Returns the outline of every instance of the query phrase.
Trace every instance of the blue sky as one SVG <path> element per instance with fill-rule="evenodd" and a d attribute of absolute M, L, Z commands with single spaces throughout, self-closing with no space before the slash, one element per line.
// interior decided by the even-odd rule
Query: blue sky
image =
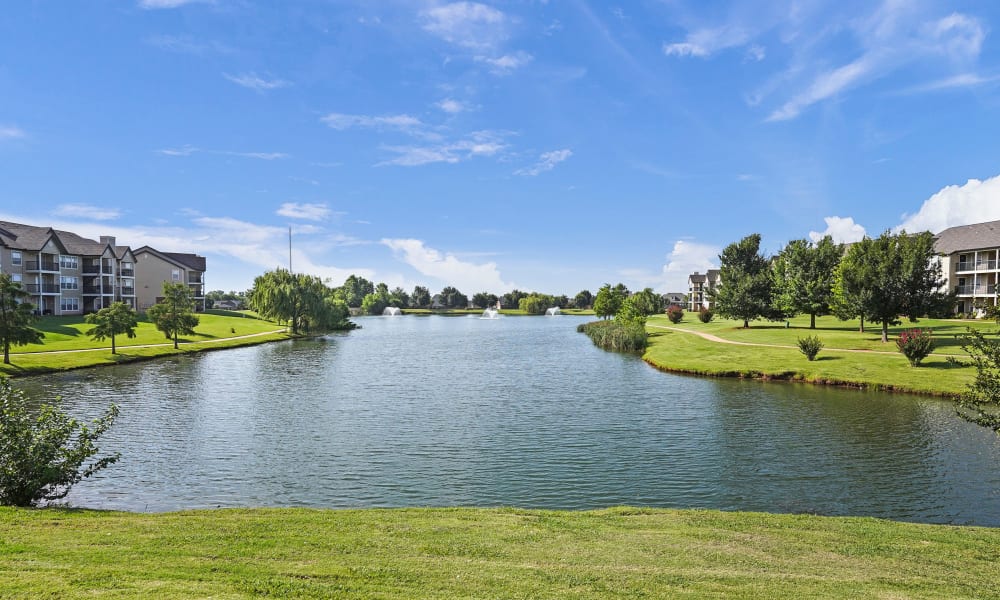
<path fill-rule="evenodd" d="M 569 295 L 612 281 L 664 291 L 684 290 L 688 273 L 714 266 L 721 247 L 751 232 L 762 233 L 766 252 L 776 252 L 790 239 L 828 232 L 841 242 L 899 227 L 937 231 L 952 225 L 1000 219 L 1000 49 L 996 33 L 1000 6 L 991 2 L 759 2 L 524 0 L 489 2 L 406 1 L 81 0 L 8 3 L 0 29 L 0 219 L 117 236 L 120 243 L 207 255 L 209 289 L 246 289 L 256 274 L 287 263 L 287 229 L 293 228 L 294 268 L 340 282 L 351 272 L 402 287 L 455 285 L 467 293 L 521 289 Z"/>

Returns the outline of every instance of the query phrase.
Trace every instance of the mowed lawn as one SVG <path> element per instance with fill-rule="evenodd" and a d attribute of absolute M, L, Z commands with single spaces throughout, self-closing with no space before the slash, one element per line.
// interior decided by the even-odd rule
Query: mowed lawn
<path fill-rule="evenodd" d="M 866 333 L 859 333 L 857 321 L 840 321 L 833 317 L 818 317 L 816 330 L 808 329 L 809 317 L 798 317 L 790 320 L 790 324 L 759 321 L 744 330 L 741 322 L 718 318 L 707 324 L 701 323 L 693 313 L 686 313 L 681 324 L 672 324 L 663 314 L 649 318 L 650 345 L 643 358 L 655 366 L 669 370 L 708 375 L 776 378 L 819 383 L 850 384 L 881 389 L 954 396 L 962 392 L 976 375 L 956 336 L 966 333 L 966 327 L 973 327 L 992 334 L 999 329 L 994 321 L 923 320 L 890 328 L 890 341 L 882 344 L 879 327 L 866 328 Z M 895 339 L 900 331 L 915 327 L 932 329 L 936 343 L 935 352 L 918 367 L 910 367 L 906 359 L 896 350 Z M 810 362 L 796 349 L 797 338 L 817 335 L 825 346 L 815 361 Z M 735 345 L 708 341 L 691 334 L 664 330 L 665 326 L 689 331 L 707 333 L 726 340 L 754 344 L 791 346 L 787 348 Z M 843 350 L 862 350 L 875 352 L 849 352 Z"/>
<path fill-rule="evenodd" d="M 11 353 L 23 353 L 110 347 L 110 339 L 98 343 L 85 333 L 94 327 L 85 322 L 83 316 L 47 316 L 39 319 L 33 326 L 45 334 L 41 344 L 33 344 L 11 347 Z M 198 313 L 199 325 L 195 328 L 196 334 L 178 337 L 181 342 L 199 342 L 254 334 L 282 329 L 278 324 L 256 318 L 252 313 L 244 313 L 225 311 Z M 116 346 L 121 347 L 165 343 L 169 341 L 155 326 L 140 315 L 139 325 L 136 329 L 136 337 L 116 336 Z"/>
<path fill-rule="evenodd" d="M 0 508 L 0 589 L 4 598 L 247 598 L 251 597 L 397 599 L 523 598 L 819 598 L 1000 598 L 1000 529 L 922 525 L 871 519 L 709 511 L 616 508 L 584 512 L 452 508 L 381 510 L 235 509 L 156 514 L 139 514 L 56 509 L 34 510 Z"/>

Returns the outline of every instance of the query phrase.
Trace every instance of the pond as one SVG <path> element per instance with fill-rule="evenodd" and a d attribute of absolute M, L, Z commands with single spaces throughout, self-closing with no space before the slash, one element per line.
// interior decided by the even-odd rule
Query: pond
<path fill-rule="evenodd" d="M 583 509 L 621 505 L 872 516 L 923 522 L 1000 526 L 1000 442 L 994 434 L 959 420 L 949 401 L 793 384 L 697 378 L 659 373 L 636 357 L 600 351 L 574 329 L 583 319 L 571 316 L 498 318 L 408 316 L 359 318 L 362 329 L 343 334 L 21 380 L 16 383 L 36 397 L 61 396 L 72 413 L 93 418 L 112 400 L 121 406 L 121 417 L 100 445 L 104 450 L 122 452 L 121 462 L 77 486 L 68 499 L 74 506 L 150 511 L 223 506 L 399 507 L 404 506 L 509 506 L 562 509 Z"/>

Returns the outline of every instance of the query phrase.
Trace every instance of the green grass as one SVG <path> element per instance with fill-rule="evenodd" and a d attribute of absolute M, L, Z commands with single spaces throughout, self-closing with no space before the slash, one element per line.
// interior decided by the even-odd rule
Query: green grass
<path fill-rule="evenodd" d="M 560 512 L 507 509 L 435 509 L 351 510 L 261 509 L 198 511 L 155 515 L 54 509 L 32 510 L 0 508 L 0 595 L 6 598 L 197 598 L 522 598 L 666 598 L 689 597 L 794 598 L 980 598 L 1000 596 L 1000 529 L 907 524 L 866 518 L 834 518 L 798 515 L 616 508 L 589 512 Z"/>
<path fill-rule="evenodd" d="M 998 326 L 992 321 L 923 320 L 890 328 L 890 342 L 880 342 L 880 331 L 874 327 L 860 334 L 857 321 L 842 322 L 832 317 L 818 318 L 816 331 L 808 328 L 808 316 L 790 320 L 791 328 L 786 328 L 784 323 L 754 322 L 749 329 L 742 329 L 742 322 L 718 319 L 704 325 L 690 312 L 679 325 L 671 324 L 664 315 L 649 318 L 650 344 L 643 359 L 661 369 L 707 375 L 771 378 L 950 396 L 958 395 L 975 376 L 975 368 L 949 363 L 949 355 L 961 361 L 966 358 L 955 336 L 964 333 L 966 325 L 994 332 Z M 906 359 L 897 350 L 894 340 L 901 330 L 914 327 L 932 328 L 937 346 L 935 352 L 918 367 L 910 367 Z M 825 345 L 816 360 L 811 362 L 795 348 L 797 338 L 816 334 Z M 691 334 L 663 330 L 658 327 L 677 327 L 688 331 L 708 333 L 727 340 L 749 343 L 789 346 L 794 348 L 774 348 L 726 344 L 708 341 Z M 873 350 L 878 353 L 838 352 L 837 350 Z"/>
<path fill-rule="evenodd" d="M 283 328 L 278 324 L 258 319 L 255 315 L 222 311 L 211 311 L 198 314 L 200 321 L 195 335 L 181 336 L 179 350 L 174 350 L 171 342 L 148 321 L 142 320 L 136 330 L 137 337 L 130 339 L 122 335 L 116 338 L 117 354 L 110 354 L 110 340 L 95 342 L 86 333 L 92 326 L 84 322 L 83 317 L 43 317 L 34 325 L 45 333 L 42 344 L 11 347 L 11 365 L 0 364 L 0 374 L 11 376 L 34 375 L 87 367 L 118 364 L 150 359 L 161 356 L 236 347 L 286 339 L 291 336 L 285 332 L 269 333 Z M 230 339 L 238 336 L 254 336 L 240 339 Z M 140 347 L 151 344 L 155 347 Z"/>

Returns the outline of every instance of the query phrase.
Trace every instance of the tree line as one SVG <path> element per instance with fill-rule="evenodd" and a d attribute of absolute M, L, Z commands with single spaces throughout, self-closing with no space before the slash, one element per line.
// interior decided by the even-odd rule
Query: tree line
<path fill-rule="evenodd" d="M 744 328 L 757 319 L 782 320 L 798 314 L 810 315 L 810 328 L 814 329 L 816 316 L 834 315 L 843 320 L 859 319 L 862 333 L 866 322 L 880 324 L 883 342 L 888 342 L 888 326 L 899 324 L 902 316 L 914 321 L 923 316 L 939 317 L 947 315 L 954 304 L 954 295 L 944 291 L 941 267 L 934 250 L 934 236 L 929 232 L 910 234 L 905 232 L 893 233 L 887 231 L 877 238 L 866 238 L 853 244 L 837 245 L 829 235 L 815 242 L 802 239 L 790 241 L 776 256 L 767 257 L 760 250 L 760 235 L 755 233 L 727 246 L 720 255 L 720 285 L 711 292 L 717 312 L 722 316 L 743 321 Z"/>

